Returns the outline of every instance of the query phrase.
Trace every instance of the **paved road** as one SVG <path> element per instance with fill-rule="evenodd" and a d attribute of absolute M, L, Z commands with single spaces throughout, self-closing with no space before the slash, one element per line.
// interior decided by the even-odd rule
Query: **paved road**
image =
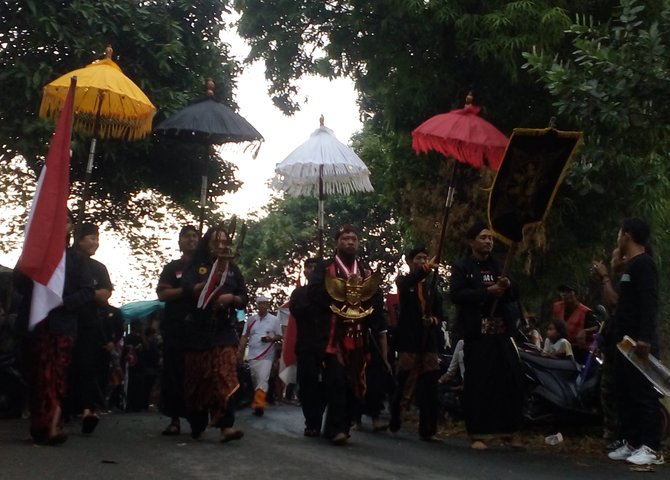
<path fill-rule="evenodd" d="M 94 435 L 88 438 L 74 432 L 66 444 L 58 447 L 35 446 L 28 438 L 26 420 L 0 420 L 0 480 L 78 480 L 168 480 L 211 479 L 260 480 L 401 479 L 405 480 L 494 479 L 613 479 L 639 478 L 642 474 L 629 471 L 626 465 L 614 463 L 603 458 L 575 458 L 531 452 L 512 452 L 500 449 L 492 449 L 486 452 L 472 452 L 464 439 L 448 439 L 440 443 L 420 442 L 415 432 L 404 430 L 395 435 L 354 432 L 350 444 L 344 447 L 335 447 L 325 440 L 302 437 L 302 416 L 299 408 L 284 405 L 270 408 L 263 418 L 253 417 L 248 409 L 239 412 L 237 424 L 247 433 L 242 441 L 219 444 L 216 430 L 208 430 L 201 441 L 191 441 L 188 431 L 177 437 L 162 437 L 159 433 L 168 421 L 157 413 L 113 414 L 104 417 Z M 669 478 L 670 468 L 660 465 L 652 478 Z"/>

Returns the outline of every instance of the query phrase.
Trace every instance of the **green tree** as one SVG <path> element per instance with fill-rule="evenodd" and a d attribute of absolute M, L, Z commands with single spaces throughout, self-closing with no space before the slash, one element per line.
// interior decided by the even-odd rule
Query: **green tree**
<path fill-rule="evenodd" d="M 113 45 L 115 62 L 144 91 L 157 108 L 155 124 L 204 94 L 206 79 L 211 76 L 215 80 L 217 100 L 234 107 L 233 92 L 240 65 L 229 56 L 229 48 L 219 36 L 227 27 L 224 18 L 228 2 L 220 0 L 99 0 L 1 0 L 0 5 L 0 88 L 4 95 L 0 107 L 0 160 L 3 212 L 1 247 L 4 252 L 17 251 L 37 175 L 43 163 L 54 124 L 37 118 L 43 86 L 57 77 L 102 57 L 107 44 Z M 179 224 L 194 223 L 189 213 L 197 210 L 201 174 L 206 171 L 210 180 L 210 195 L 214 197 L 239 188 L 234 167 L 211 153 L 207 145 L 194 145 L 150 137 L 142 141 L 99 140 L 87 213 L 89 219 L 115 231 L 121 239 L 128 242 L 146 276 L 136 286 L 153 285 L 164 259 L 160 244 L 167 231 L 178 232 Z M 91 139 L 75 133 L 72 144 L 72 207 L 80 194 Z"/>
<path fill-rule="evenodd" d="M 409 225 L 419 239 L 433 235 L 443 204 L 449 164 L 437 155 L 416 156 L 411 149 L 411 130 L 433 115 L 463 106 L 467 92 L 474 89 L 476 103 L 485 106 L 482 115 L 508 135 L 514 127 L 545 127 L 553 113 L 551 100 L 534 77 L 522 70 L 522 52 L 534 45 L 538 48 L 569 52 L 570 45 L 563 34 L 575 12 L 586 12 L 607 19 L 614 1 L 586 0 L 577 2 L 507 1 L 472 2 L 467 0 L 429 2 L 400 0 L 309 2 L 283 0 L 236 0 L 233 5 L 242 13 L 238 30 L 252 45 L 251 59 L 264 59 L 274 101 L 288 112 L 297 109 L 295 80 L 308 73 L 352 77 L 358 89 L 361 114 L 366 120 L 361 146 L 365 161 L 381 181 L 377 188 L 384 203 L 394 209 L 403 224 Z M 484 217 L 486 201 L 482 192 L 492 184 L 490 172 L 465 170 L 449 232 L 449 245 L 457 246 L 465 223 L 473 216 Z"/>
<path fill-rule="evenodd" d="M 243 247 L 240 252 L 239 263 L 251 292 L 267 291 L 271 288 L 280 288 L 285 298 L 296 284 L 304 260 L 317 255 L 318 250 L 317 221 L 317 199 L 308 197 L 287 197 L 274 199 L 270 206 L 268 216 L 249 224 Z M 374 193 L 359 193 L 348 196 L 334 195 L 326 199 L 326 231 L 324 235 L 325 256 L 329 257 L 332 251 L 334 233 L 342 224 L 352 224 L 361 230 L 361 255 L 375 268 L 379 268 L 386 277 L 387 283 L 392 281 L 395 268 L 402 254 L 400 250 L 402 244 L 399 227 L 394 220 L 393 212 L 387 208 L 380 208 L 378 195 Z"/>
<path fill-rule="evenodd" d="M 101 57 L 107 44 L 112 44 L 117 62 L 125 73 L 144 90 L 158 109 L 156 123 L 203 94 L 206 77 L 213 77 L 217 86 L 216 92 L 220 101 L 231 105 L 235 78 L 239 70 L 237 63 L 229 58 L 228 46 L 220 40 L 220 34 L 226 27 L 223 18 L 228 2 L 212 0 L 169 0 L 138 2 L 134 0 L 93 1 L 87 0 L 55 1 L 14 0 L 0 2 L 0 86 L 4 94 L 0 112 L 0 161 L 6 162 L 17 155 L 23 156 L 31 170 L 37 171 L 43 160 L 53 126 L 37 118 L 43 85 L 63 74 Z M 233 169 L 226 162 L 206 160 L 209 153 L 206 146 L 176 145 L 149 139 L 139 142 L 106 140 L 99 143 L 92 187 L 93 200 L 110 203 L 120 207 L 104 214 L 106 220 L 116 221 L 136 217 L 138 212 L 132 211 L 128 199 L 139 192 L 152 188 L 173 197 L 182 205 L 193 208 L 192 199 L 198 196 L 200 172 L 206 167 L 213 184 L 211 193 L 215 195 L 238 188 Z M 74 182 L 82 180 L 90 138 L 75 136 L 73 143 L 72 178 Z"/>
<path fill-rule="evenodd" d="M 623 217 L 637 216 L 649 219 L 654 233 L 653 248 L 661 269 L 661 280 L 670 274 L 668 262 L 670 231 L 670 165 L 668 153 L 670 149 L 670 108 L 665 100 L 670 94 L 670 2 L 664 1 L 660 10 L 654 8 L 653 2 L 645 5 L 635 0 L 622 0 L 610 23 L 599 23 L 584 15 L 569 30 L 574 52 L 568 56 L 558 56 L 552 51 L 534 51 L 526 54 L 528 69 L 540 79 L 552 96 L 559 115 L 584 129 L 586 140 L 578 162 L 571 170 L 565 182 L 570 195 L 565 197 L 551 228 L 566 230 L 562 237 L 570 242 L 551 249 L 551 254 L 570 254 L 574 262 L 584 266 L 594 256 L 609 258 L 609 246 L 614 246 L 616 231 Z M 662 282 L 662 299 L 670 295 L 670 286 Z M 670 331 L 665 325 L 666 338 L 670 337 Z M 665 303 L 663 316 L 667 315 L 668 307 Z"/>

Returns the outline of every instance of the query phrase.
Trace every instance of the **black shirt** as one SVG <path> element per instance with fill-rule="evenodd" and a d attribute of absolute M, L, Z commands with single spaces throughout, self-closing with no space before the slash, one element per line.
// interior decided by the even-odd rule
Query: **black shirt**
<path fill-rule="evenodd" d="M 648 254 L 644 253 L 632 258 L 626 265 L 618 285 L 619 297 L 614 321 L 617 341 L 627 334 L 635 340 L 642 340 L 652 344 L 652 352 L 656 353 L 658 348 L 657 315 L 658 311 L 659 281 L 657 269 L 653 259 Z"/>
<path fill-rule="evenodd" d="M 440 323 L 442 319 L 442 301 L 437 288 L 432 288 L 433 277 L 429 276 L 430 270 L 418 269 L 406 275 L 399 276 L 396 280 L 399 296 L 399 307 L 398 320 L 394 335 L 394 349 L 399 352 L 428 352 L 433 353 L 438 351 L 438 336 L 440 332 Z M 438 325 L 424 326 L 424 312 L 421 306 L 420 293 L 426 301 L 430 302 L 425 313 L 430 314 L 438 319 Z M 431 294 L 427 291 L 431 289 Z"/>
<path fill-rule="evenodd" d="M 237 346 L 239 342 L 236 327 L 237 319 L 235 306 L 231 305 L 226 308 L 214 309 L 214 298 L 205 309 L 197 308 L 197 298 L 193 298 L 193 303 L 184 323 L 185 332 L 183 346 L 188 350 L 205 350 L 215 346 Z M 240 270 L 235 264 L 230 262 L 220 294 L 230 293 L 242 299 L 242 305 L 238 308 L 244 308 L 248 301 L 247 291 L 244 279 Z M 202 282 L 206 282 L 213 266 L 213 262 L 201 261 L 196 261 L 188 267 L 182 284 L 186 290 L 192 292 L 195 285 Z"/>
<path fill-rule="evenodd" d="M 165 302 L 165 307 L 164 316 L 160 326 L 163 340 L 168 343 L 179 342 L 184 333 L 184 319 L 188 314 L 192 307 L 194 300 L 184 294 L 179 298 Z M 180 288 L 189 263 L 183 259 L 180 259 L 169 262 L 163 269 L 160 275 L 158 283 L 158 288 Z"/>

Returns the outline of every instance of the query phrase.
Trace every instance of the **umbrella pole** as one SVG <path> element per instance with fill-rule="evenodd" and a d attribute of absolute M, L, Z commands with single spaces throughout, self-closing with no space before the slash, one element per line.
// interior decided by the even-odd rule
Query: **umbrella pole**
<path fill-rule="evenodd" d="M 81 198 L 79 203 L 76 227 L 77 231 L 81 226 L 85 216 L 85 209 L 90 189 L 90 184 L 95 157 L 97 142 L 97 138 L 99 134 L 100 124 L 100 117 L 104 94 L 103 90 L 97 96 L 98 107 L 94 123 L 93 132 L 93 136 L 90 147 L 86 169 L 84 179 L 84 186 Z"/>
<path fill-rule="evenodd" d="M 76 227 L 78 228 L 82 225 L 85 215 L 85 209 L 90 189 L 90 184 L 97 143 L 97 139 L 94 137 L 91 142 L 87 165 L 84 178 L 84 185 L 82 195 L 79 201 Z"/>
<path fill-rule="evenodd" d="M 207 175 L 203 175 L 202 177 L 200 197 L 200 205 L 199 228 L 199 234 L 202 235 L 204 226 L 205 209 L 206 207 L 207 197 L 208 179 Z"/>
<path fill-rule="evenodd" d="M 454 163 L 446 198 L 441 226 L 440 236 L 436 252 L 436 264 L 440 264 L 442 257 L 442 253 L 446 235 L 446 230 L 451 209 L 453 205 L 454 199 L 456 178 L 457 178 L 459 162 L 454 157 L 453 161 Z"/>
<path fill-rule="evenodd" d="M 323 259 L 324 251 L 324 202 L 323 179 L 323 165 L 319 165 L 319 190 L 318 211 L 318 215 L 319 257 Z"/>

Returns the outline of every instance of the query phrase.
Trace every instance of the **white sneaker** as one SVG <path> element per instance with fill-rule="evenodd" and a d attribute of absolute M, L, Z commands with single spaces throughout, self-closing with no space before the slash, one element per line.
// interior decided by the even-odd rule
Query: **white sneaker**
<path fill-rule="evenodd" d="M 619 461 L 620 460 L 625 460 L 629 458 L 635 451 L 624 441 L 623 445 L 615 450 L 608 453 L 608 458 Z"/>
<path fill-rule="evenodd" d="M 626 460 L 628 462 L 637 465 L 649 465 L 653 464 L 658 465 L 664 463 L 664 458 L 662 454 L 658 453 L 647 446 L 643 445 L 638 449 L 633 452 Z"/>

